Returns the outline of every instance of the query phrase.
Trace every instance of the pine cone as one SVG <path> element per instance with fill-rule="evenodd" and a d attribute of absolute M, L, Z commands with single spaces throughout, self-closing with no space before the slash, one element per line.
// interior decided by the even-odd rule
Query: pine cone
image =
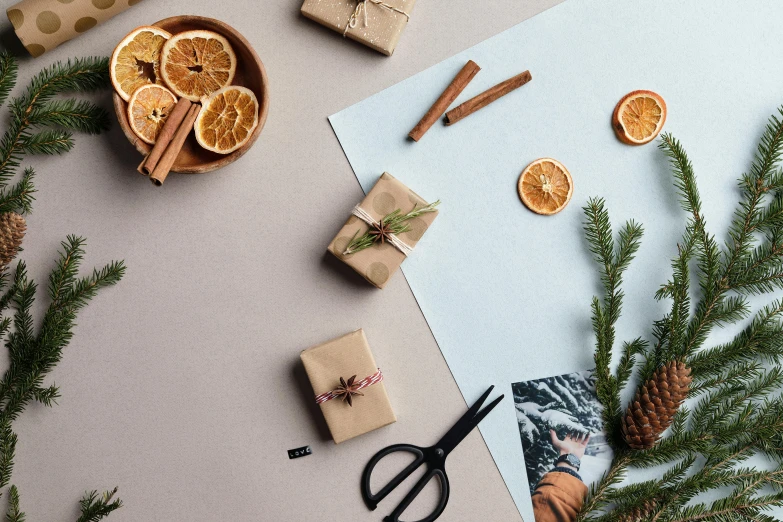
<path fill-rule="evenodd" d="M 0 270 L 3 270 L 13 261 L 17 254 L 26 230 L 26 223 L 24 217 L 14 212 L 8 212 L 0 215 Z"/>
<path fill-rule="evenodd" d="M 621 515 L 616 522 L 641 522 L 653 513 L 656 507 L 654 503 L 650 501 L 646 501 L 643 505 L 636 507 Z"/>
<path fill-rule="evenodd" d="M 646 449 L 651 447 L 655 444 L 662 434 L 672 423 L 673 417 L 687 396 L 692 379 L 690 375 L 691 371 L 682 361 L 672 361 L 657 370 L 649 381 L 639 387 L 634 399 L 628 407 L 622 421 L 622 433 L 625 441 L 632 449 Z"/>

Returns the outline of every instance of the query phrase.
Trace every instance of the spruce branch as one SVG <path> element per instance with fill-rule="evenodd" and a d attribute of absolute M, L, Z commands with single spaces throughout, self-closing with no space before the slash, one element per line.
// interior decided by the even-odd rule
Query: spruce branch
<path fill-rule="evenodd" d="M 22 213 L 29 212 L 32 199 L 29 195 L 34 191 L 32 184 L 32 171 L 27 171 L 21 183 L 9 191 L 5 187 L 13 177 L 25 154 L 61 154 L 71 149 L 73 145 L 72 136 L 68 129 L 95 134 L 108 128 L 109 116 L 106 111 L 86 101 L 51 99 L 58 94 L 70 92 L 87 92 L 109 87 L 108 58 L 95 57 L 58 62 L 44 69 L 32 79 L 25 91 L 10 102 L 11 121 L 0 141 L 0 209 L 8 209 Z M 16 79 L 16 60 L 6 53 L 0 53 L 0 102 L 7 97 Z"/>
<path fill-rule="evenodd" d="M 668 133 L 661 136 L 660 147 L 669 160 L 677 193 L 688 218 L 672 264 L 672 277 L 656 292 L 655 299 L 672 301 L 668 314 L 652 322 L 653 343 L 647 344 L 643 338 L 624 344 L 616 372 L 610 372 L 615 323 L 620 316 L 611 312 L 612 302 L 622 301 L 622 291 L 612 278 L 617 258 L 607 213 L 602 200 L 591 200 L 585 208 L 585 237 L 598 264 L 605 295 L 603 301 L 595 297 L 591 304 L 593 328 L 596 338 L 595 359 L 599 401 L 617 412 L 620 392 L 634 375 L 643 382 L 663 365 L 676 360 L 685 363 L 693 380 L 689 392 L 693 407 L 680 406 L 663 438 L 648 449 L 632 450 L 620 443 L 608 472 L 591 488 L 578 520 L 615 521 L 622 515 L 645 513 L 643 520 L 667 522 L 691 520 L 738 521 L 775 520 L 764 512 L 783 505 L 783 387 L 783 300 L 779 299 L 762 308 L 730 342 L 705 348 L 711 329 L 736 324 L 752 314 L 746 295 L 770 293 L 783 288 L 783 173 L 779 167 L 783 146 L 783 107 L 768 122 L 750 168 L 740 179 L 740 199 L 722 248 L 708 231 L 692 163 L 680 142 Z M 622 477 L 635 468 L 668 465 L 661 479 L 621 485 Z M 755 455 L 764 455 L 780 466 L 768 471 L 741 466 L 743 462 Z M 615 414 L 604 414 L 604 424 L 610 440 L 617 443 Z M 720 497 L 712 503 L 697 503 L 699 495 L 709 492 Z M 694 265 L 696 289 L 692 289 L 691 275 Z M 642 356 L 645 363 L 637 367 L 633 362 Z"/>
<path fill-rule="evenodd" d="M 86 493 L 80 502 L 81 511 L 81 515 L 76 522 L 98 522 L 107 516 L 112 512 L 122 507 L 122 500 L 114 498 L 118 490 L 115 486 L 113 490 L 104 492 L 100 496 L 97 491 L 93 491 Z"/>
<path fill-rule="evenodd" d="M 18 490 L 15 485 L 12 485 L 9 490 L 9 508 L 6 517 L 6 522 L 25 522 L 25 514 L 20 509 L 20 502 Z"/>
<path fill-rule="evenodd" d="M 9 352 L 9 366 L 0 379 L 0 489 L 9 484 L 13 468 L 17 437 L 12 428 L 13 423 L 29 403 L 34 401 L 52 407 L 60 396 L 58 386 L 45 384 L 46 377 L 60 360 L 64 349 L 72 339 L 77 313 L 103 288 L 115 284 L 122 278 L 125 268 L 122 262 L 113 262 L 85 277 L 79 277 L 78 270 L 83 254 L 84 239 L 70 235 L 63 244 L 59 260 L 49 279 L 49 296 L 51 300 L 37 333 L 34 325 L 33 308 L 37 287 L 28 277 L 25 262 L 19 261 L 10 280 L 8 271 L 0 269 L 0 337 Z M 72 131 L 96 134 L 109 128 L 109 116 L 105 110 L 87 101 L 53 99 L 57 94 L 69 92 L 86 92 L 109 87 L 108 58 L 87 58 L 53 64 L 36 75 L 21 95 L 12 99 L 9 105 L 11 116 L 10 123 L 0 140 L 0 213 L 29 213 L 34 199 L 33 170 L 27 167 L 16 182 L 8 185 L 25 154 L 61 154 L 73 148 Z M 86 494 L 80 502 L 82 514 L 78 521 L 99 521 L 121 506 L 121 501 L 113 499 L 116 489 L 99 496 L 96 492 Z M 15 84 L 17 76 L 17 61 L 4 50 L 0 55 L 0 105 L 6 100 Z M 18 489 L 11 485 L 6 520 L 23 522 L 25 517 L 19 506 Z M 2 315 L 11 310 L 11 316 Z"/>
<path fill-rule="evenodd" d="M 108 113 L 103 109 L 88 101 L 71 99 L 55 100 L 34 108 L 30 113 L 28 119 L 32 126 L 57 126 L 90 134 L 98 134 L 110 128 L 110 119 Z"/>
<path fill-rule="evenodd" d="M 16 61 L 8 51 L 2 50 L 4 51 L 0 51 L 0 106 L 4 103 L 16 83 L 18 66 Z"/>
<path fill-rule="evenodd" d="M 615 339 L 615 324 L 619 318 L 622 309 L 623 293 L 620 289 L 623 274 L 638 251 L 644 228 L 631 220 L 620 229 L 616 248 L 609 217 L 604 200 L 593 197 L 584 208 L 585 218 L 583 226 L 590 250 L 601 268 L 600 275 L 605 294 L 603 302 L 594 296 L 592 303 L 592 322 L 597 341 L 594 358 L 596 366 L 595 370 L 597 396 L 603 407 L 604 424 L 613 428 L 607 430 L 609 442 L 615 448 L 620 448 L 623 444 L 619 436 L 619 428 L 622 414 L 620 396 L 620 390 L 628 379 L 636 361 L 636 357 L 646 349 L 646 344 L 641 338 L 625 344 L 620 363 L 620 372 L 616 378 L 609 371 Z"/>

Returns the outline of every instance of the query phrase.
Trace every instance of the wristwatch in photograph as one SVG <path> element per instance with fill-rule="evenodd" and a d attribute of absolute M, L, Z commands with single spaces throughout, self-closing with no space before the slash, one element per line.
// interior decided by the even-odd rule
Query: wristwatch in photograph
<path fill-rule="evenodd" d="M 568 464 L 573 467 L 577 470 L 580 468 L 581 462 L 579 458 L 572 454 L 566 454 L 562 455 L 556 459 L 555 464 L 556 465 L 563 462 Z"/>

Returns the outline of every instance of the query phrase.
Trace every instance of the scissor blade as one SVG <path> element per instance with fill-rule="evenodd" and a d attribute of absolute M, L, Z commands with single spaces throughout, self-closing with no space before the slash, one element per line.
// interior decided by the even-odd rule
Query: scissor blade
<path fill-rule="evenodd" d="M 468 413 L 472 413 L 470 417 L 464 416 L 457 423 L 441 440 L 436 446 L 443 450 L 446 455 L 452 451 L 479 423 L 493 409 L 502 401 L 504 395 L 499 396 L 478 413 L 475 413 L 494 387 L 491 387 L 471 408 Z"/>
<path fill-rule="evenodd" d="M 484 402 L 488 397 L 494 388 L 494 385 L 491 385 L 471 407 L 467 411 L 460 419 L 458 422 L 458 425 L 464 421 L 468 421 L 472 419 L 476 414 L 479 410 Z"/>

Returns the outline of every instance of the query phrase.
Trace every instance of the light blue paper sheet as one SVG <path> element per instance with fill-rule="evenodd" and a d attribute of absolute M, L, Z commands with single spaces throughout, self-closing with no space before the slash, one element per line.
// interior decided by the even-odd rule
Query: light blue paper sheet
<path fill-rule="evenodd" d="M 621 340 L 649 335 L 652 320 L 664 315 L 666 304 L 653 301 L 654 290 L 670 276 L 669 263 L 686 220 L 677 203 L 667 162 L 654 143 L 636 148 L 619 143 L 609 125 L 614 104 L 629 90 L 652 89 L 666 98 L 670 113 L 665 128 L 682 141 L 694 162 L 711 232 L 724 233 L 738 196 L 734 182 L 748 167 L 768 116 L 783 102 L 783 1 L 688 1 L 570 0 L 329 118 L 362 188 L 369 190 L 382 172 L 388 171 L 428 200 L 442 199 L 441 215 L 402 268 L 466 401 L 471 402 L 492 383 L 508 397 L 479 427 L 524 519 L 533 520 L 511 393 L 510 383 L 591 368 L 593 347 L 589 310 L 590 298 L 601 291 L 597 273 L 583 240 L 581 208 L 590 196 L 605 196 L 615 225 L 632 217 L 644 223 L 646 231 L 642 247 L 626 278 L 626 306 L 617 337 Z M 438 123 L 416 144 L 405 139 L 408 132 L 469 58 L 483 68 L 457 102 L 529 68 L 533 81 L 450 128 Z M 576 182 L 572 202 L 562 213 L 551 217 L 535 216 L 520 203 L 516 189 L 518 175 L 528 163 L 540 157 L 554 157 L 566 165 Z M 710 341 L 722 341 L 737 331 L 733 328 L 717 332 Z M 770 296 L 752 301 L 757 306 L 772 300 Z"/>

